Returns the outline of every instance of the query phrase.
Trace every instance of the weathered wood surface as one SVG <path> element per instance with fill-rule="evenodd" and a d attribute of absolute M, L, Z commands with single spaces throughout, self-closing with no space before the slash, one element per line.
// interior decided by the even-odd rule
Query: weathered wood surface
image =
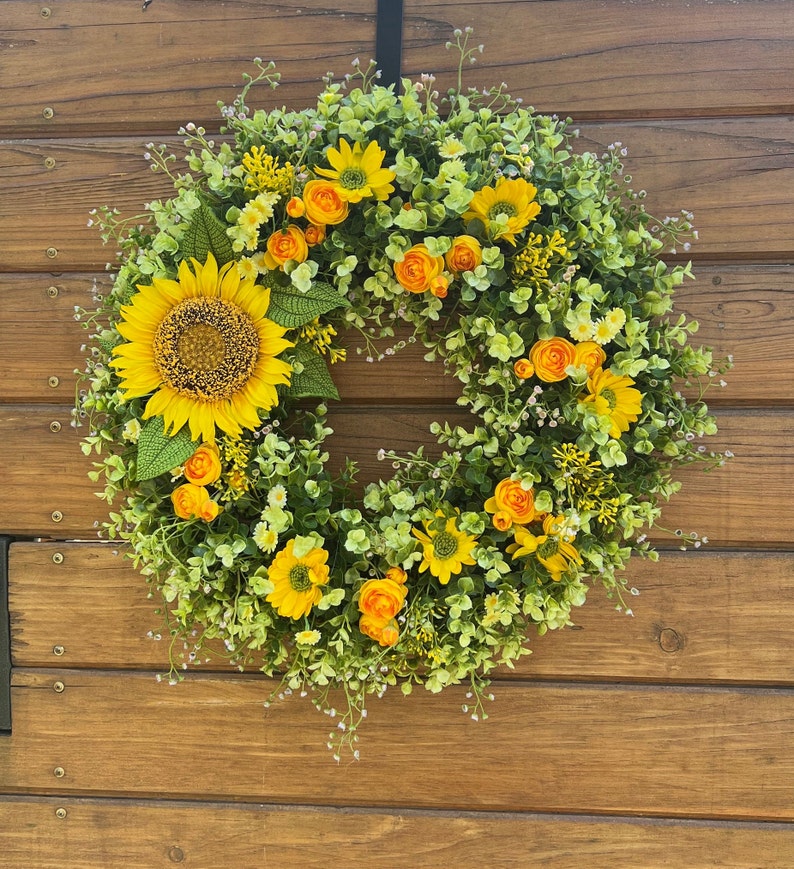
<path fill-rule="evenodd" d="M 687 120 L 580 125 L 581 138 L 576 147 L 600 152 L 618 140 L 630 149 L 626 164 L 634 189 L 649 191 L 645 204 L 649 212 L 660 218 L 686 210 L 694 212 L 699 238 L 687 256 L 703 259 L 762 259 L 788 262 L 794 254 L 794 118 L 777 117 Z M 121 138 L 20 140 L 0 142 L 0 166 L 14 181 L 15 194 L 0 204 L 0 262 L 5 271 L 68 272 L 78 270 L 101 271 L 113 256 L 113 248 L 103 248 L 96 229 L 87 226 L 90 210 L 106 204 L 119 208 L 127 218 L 141 214 L 146 202 L 173 194 L 169 178 L 152 172 L 143 158 L 146 139 Z M 55 160 L 51 169 L 44 163 Z"/>
<path fill-rule="evenodd" d="M 541 865 L 561 869 L 614 869 L 619 866 L 634 869 L 657 869 L 662 866 L 684 869 L 780 869 L 794 860 L 794 827 L 781 823 L 663 821 L 643 819 L 468 812 L 448 813 L 411 810 L 338 809 L 128 800 L 123 802 L 69 797 L 31 798 L 0 798 L 0 824 L 6 832 L 0 869 L 109 869 L 171 869 L 175 863 L 200 869 L 255 866 L 273 869 L 289 866 L 318 869 L 338 864 L 348 869 L 393 869 L 409 865 L 413 869 L 475 868 L 486 858 L 488 869 L 530 869 Z M 58 809 L 67 811 L 63 819 L 55 815 Z"/>
<path fill-rule="evenodd" d="M 317 713 L 307 698 L 292 697 L 262 708 L 275 683 L 261 678 L 197 676 L 173 686 L 156 682 L 151 673 L 15 669 L 12 679 L 13 737 L 0 747 L 0 778 L 7 792 L 121 796 L 147 795 L 274 802 L 482 810 L 652 814 L 671 817 L 794 820 L 790 778 L 794 775 L 794 691 L 788 689 L 693 688 L 543 683 L 497 683 L 487 722 L 475 722 L 458 708 L 466 701 L 465 688 L 452 688 L 435 697 L 422 690 L 407 698 L 394 691 L 372 705 L 361 735 L 362 763 L 333 764 L 324 741 L 337 722 Z"/>
<path fill-rule="evenodd" d="M 264 107 L 284 104 L 303 105 L 315 99 L 321 77 L 333 70 L 339 78 L 351 70 L 350 63 L 357 54 L 365 61 L 374 54 L 376 0 L 340 0 L 332 8 L 319 0 L 290 5 L 241 0 L 219 4 L 213 0 L 157 0 L 143 13 L 140 2 L 125 4 L 86 0 L 52 4 L 46 17 L 41 5 L 21 0 L 3 2 L 6 94 L 0 112 L 0 125 L 8 131 L 15 129 L 42 135 L 54 131 L 105 131 L 111 129 L 169 131 L 188 121 L 210 121 L 217 125 L 216 101 L 231 102 L 240 89 L 242 72 L 257 73 L 250 60 L 257 56 L 276 61 L 284 82 L 275 93 L 264 86 L 257 93 Z M 45 108 L 53 109 L 52 118 L 42 115 Z"/>
<path fill-rule="evenodd" d="M 242 0 L 228 0 L 222 6 L 211 0 L 157 0 L 143 13 L 140 3 L 122 4 L 82 0 L 54 4 L 46 18 L 41 6 L 21 0 L 3 2 L 6 96 L 0 109 L 0 123 L 8 132 L 42 134 L 117 129 L 167 131 L 189 120 L 216 126 L 215 101 L 229 102 L 237 92 L 244 63 L 257 55 L 277 61 L 285 82 L 277 92 L 263 91 L 258 100 L 262 105 L 306 104 L 315 98 L 318 80 L 329 70 L 343 77 L 356 54 L 365 62 L 375 53 L 375 0 L 344 0 L 332 9 L 317 0 L 289 6 Z M 466 73 L 465 82 L 476 87 L 506 80 L 512 92 L 540 110 L 580 116 L 741 114 L 792 110 L 792 12 L 788 0 L 721 0 L 705 3 L 606 0 L 598 4 L 567 0 L 540 3 L 497 0 L 464 4 L 451 0 L 419 3 L 413 0 L 405 6 L 405 75 L 438 71 L 442 90 L 452 84 L 456 60 L 443 49 L 454 27 L 474 26 L 474 43 L 484 42 L 487 50 Z M 45 107 L 54 110 L 51 118 L 43 117 Z"/>
<path fill-rule="evenodd" d="M 697 466 L 680 470 L 684 494 L 676 495 L 665 510 L 662 527 L 700 533 L 717 546 L 786 547 L 792 542 L 792 515 L 784 508 L 794 483 L 794 456 L 784 446 L 794 441 L 794 413 L 789 409 L 720 410 L 718 435 L 708 439 L 708 450 L 730 449 L 736 456 L 717 472 L 705 472 Z M 100 488 L 85 477 L 92 460 L 81 456 L 77 444 L 84 430 L 71 428 L 68 406 L 0 406 L 0 441 L 15 460 L 5 469 L 4 497 L 0 503 L 0 525 L 7 533 L 58 538 L 95 538 L 95 523 L 105 517 L 105 505 L 92 494 Z M 388 462 L 378 462 L 377 449 L 388 448 L 404 453 L 429 440 L 429 425 L 439 418 L 467 425 L 473 417 L 455 406 L 402 405 L 398 404 L 336 408 L 328 420 L 336 433 L 326 441 L 332 456 L 328 467 L 341 467 L 345 456 L 354 457 L 359 462 L 361 484 L 392 474 Z M 53 522 L 54 511 L 63 515 L 59 521 Z M 676 538 L 664 537 L 672 545 Z M 61 430 L 51 430 L 56 422 Z"/>
<path fill-rule="evenodd" d="M 696 269 L 697 279 L 678 287 L 675 310 L 695 318 L 701 326 L 693 341 L 713 348 L 717 359 L 733 353 L 735 366 L 726 377 L 727 388 L 713 388 L 706 397 L 710 405 L 785 404 L 794 401 L 794 270 L 790 266 L 701 265 Z M 109 284 L 107 275 L 84 273 L 58 275 L 24 274 L 0 274 L 0 296 L 3 300 L 3 315 L 0 321 L 0 368 L 3 372 L 2 401 L 12 403 L 49 403 L 67 400 L 73 390 L 73 370 L 83 368 L 86 356 L 80 349 L 88 334 L 74 319 L 74 306 L 90 305 L 93 291 L 104 292 Z M 345 403 L 375 403 L 384 397 L 404 403 L 452 401 L 459 392 L 453 379 L 443 376 L 443 366 L 424 363 L 422 347 L 413 344 L 376 364 L 367 363 L 364 356 L 351 351 L 347 362 L 332 369 Z M 59 377 L 58 387 L 50 386 L 51 376 Z"/>
<path fill-rule="evenodd" d="M 499 670 L 499 679 L 525 678 L 652 682 L 724 682 L 771 685 L 794 682 L 791 648 L 794 644 L 794 557 L 790 554 L 703 551 L 665 552 L 658 564 L 633 560 L 627 575 L 640 596 L 625 596 L 634 616 L 619 614 L 596 583 L 585 607 L 574 612 L 576 627 L 529 639 L 534 654 L 518 663 L 515 671 Z M 106 544 L 14 543 L 10 555 L 10 608 L 12 615 L 12 662 L 19 667 L 167 669 L 170 640 L 155 609 L 164 606 L 158 598 L 147 599 L 147 585 L 128 560 L 119 557 L 119 548 Z M 220 658 L 201 665 L 201 671 L 225 669 Z"/>

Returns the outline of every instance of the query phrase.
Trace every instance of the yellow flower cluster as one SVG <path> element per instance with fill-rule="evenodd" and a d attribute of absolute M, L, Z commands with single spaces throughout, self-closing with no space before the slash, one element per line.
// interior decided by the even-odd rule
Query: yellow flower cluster
<path fill-rule="evenodd" d="M 318 317 L 311 322 L 301 327 L 298 334 L 298 341 L 307 341 L 318 353 L 329 356 L 329 360 L 332 364 L 346 359 L 346 349 L 335 346 L 332 339 L 338 334 L 331 324 L 321 325 Z"/>
<path fill-rule="evenodd" d="M 263 192 L 268 191 L 276 193 L 280 196 L 286 196 L 291 192 L 294 175 L 294 168 L 290 162 L 286 162 L 283 167 L 279 166 L 279 159 L 267 153 L 264 148 L 255 145 L 242 157 L 241 164 L 246 173 L 245 182 L 245 190 L 250 191 Z"/>
<path fill-rule="evenodd" d="M 514 257 L 513 268 L 513 277 L 528 277 L 532 284 L 536 287 L 548 281 L 549 266 L 555 257 L 565 260 L 568 256 L 568 248 L 564 238 L 560 232 L 555 229 L 551 236 L 545 236 L 539 233 L 531 232 L 527 237 L 526 247 Z"/>
<path fill-rule="evenodd" d="M 218 443 L 223 461 L 224 469 L 221 480 L 224 485 L 224 490 L 220 497 L 222 501 L 236 501 L 249 490 L 251 482 L 247 470 L 250 456 L 251 444 L 241 439 L 224 436 Z"/>
<path fill-rule="evenodd" d="M 552 454 L 565 482 L 569 500 L 579 512 L 593 514 L 599 523 L 606 525 L 614 524 L 620 504 L 619 498 L 614 494 L 615 490 L 614 474 L 603 471 L 600 461 L 591 461 L 589 452 L 583 451 L 570 442 L 554 447 Z"/>

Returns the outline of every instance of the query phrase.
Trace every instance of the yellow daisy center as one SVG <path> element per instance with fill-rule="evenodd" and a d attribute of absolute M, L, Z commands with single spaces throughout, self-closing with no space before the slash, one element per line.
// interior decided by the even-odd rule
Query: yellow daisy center
<path fill-rule="evenodd" d="M 497 201 L 488 209 L 487 216 L 489 220 L 496 220 L 501 215 L 506 215 L 510 217 L 516 216 L 518 212 L 516 207 L 512 203 L 505 201 Z"/>
<path fill-rule="evenodd" d="M 235 304 L 220 298 L 198 297 L 183 300 L 164 317 L 157 330 L 154 339 L 154 361 L 165 382 L 177 392 L 205 401 L 217 401 L 229 398 L 248 382 L 255 369 L 259 350 L 259 335 L 249 316 Z"/>
<path fill-rule="evenodd" d="M 458 539 L 452 534 L 446 531 L 440 531 L 433 538 L 433 550 L 436 557 L 441 560 L 448 559 L 456 553 L 458 548 Z"/>
<path fill-rule="evenodd" d="M 339 175 L 339 182 L 344 189 L 357 190 L 366 186 L 367 182 L 367 176 L 365 172 L 358 167 L 352 166 L 344 169 Z"/>
<path fill-rule="evenodd" d="M 615 392 L 611 389 L 607 387 L 603 387 L 599 392 L 599 396 L 606 400 L 609 405 L 610 411 L 615 409 L 617 405 L 617 398 Z"/>
<path fill-rule="evenodd" d="M 307 591 L 311 588 L 312 584 L 308 567 L 301 563 L 297 563 L 289 570 L 288 578 L 291 588 L 297 592 L 303 592 Z"/>
<path fill-rule="evenodd" d="M 548 559 L 557 553 L 558 549 L 558 544 L 556 540 L 548 539 L 539 544 L 537 551 L 538 557 L 542 559 Z"/>

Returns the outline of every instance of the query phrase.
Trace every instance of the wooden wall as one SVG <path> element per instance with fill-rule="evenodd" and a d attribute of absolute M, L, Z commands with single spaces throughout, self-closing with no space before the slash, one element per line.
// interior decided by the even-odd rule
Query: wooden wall
<path fill-rule="evenodd" d="M 106 251 L 86 224 L 89 209 L 108 202 L 131 214 L 169 189 L 142 159 L 143 142 L 171 137 L 187 120 L 217 128 L 215 101 L 234 97 L 247 59 L 276 59 L 284 77 L 274 99 L 297 107 L 309 103 L 327 69 L 342 76 L 352 58 L 375 53 L 376 0 L 272 4 L 250 0 L 155 0 L 144 13 L 138 0 L 1 0 L 0 5 L 0 371 L 0 533 L 11 534 L 12 733 L 0 736 L 0 868 L 7 869 L 206 867 L 526 867 L 770 867 L 794 866 L 794 563 L 792 517 L 794 414 L 794 122 L 794 5 L 787 0 L 405 0 L 403 71 L 450 74 L 443 46 L 452 28 L 472 25 L 487 51 L 468 75 L 472 85 L 502 80 L 539 111 L 572 115 L 588 148 L 623 141 L 635 187 L 649 190 L 648 209 L 660 215 L 691 209 L 701 238 L 693 252 L 698 280 L 681 290 L 679 307 L 701 320 L 703 341 L 736 356 L 728 387 L 713 396 L 721 430 L 714 443 L 737 454 L 726 470 L 685 476 L 686 500 L 670 505 L 666 523 L 707 534 L 712 543 L 702 551 L 666 551 L 660 564 L 632 566 L 634 618 L 618 615 L 596 589 L 574 628 L 542 638 L 516 672 L 499 674 L 489 721 L 477 724 L 460 713 L 463 691 L 390 697 L 372 705 L 359 763 L 334 764 L 324 746 L 328 722 L 298 698 L 263 709 L 270 683 L 254 675 L 204 668 L 173 688 L 154 679 L 168 659 L 144 584 L 113 547 L 97 543 L 94 524 L 101 516 L 69 416 L 82 337 L 71 313 L 105 282 Z M 345 405 L 334 417 L 337 452 L 349 451 L 375 474 L 374 452 L 385 443 L 406 447 L 423 439 L 427 420 L 450 412 L 454 387 L 405 356 L 367 370 L 351 361 L 340 386 Z"/>

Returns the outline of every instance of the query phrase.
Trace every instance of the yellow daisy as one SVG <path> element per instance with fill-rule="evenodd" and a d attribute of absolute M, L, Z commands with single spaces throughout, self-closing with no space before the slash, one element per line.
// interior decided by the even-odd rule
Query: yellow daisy
<path fill-rule="evenodd" d="M 630 423 L 636 422 L 641 411 L 642 393 L 638 390 L 633 388 L 635 381 L 626 376 L 618 376 L 600 367 L 593 371 L 587 382 L 588 396 L 579 399 L 581 403 L 592 405 L 597 414 L 610 418 L 611 424 L 608 434 L 614 438 L 619 438 L 622 432 L 628 431 Z"/>
<path fill-rule="evenodd" d="M 523 179 L 507 179 L 503 177 L 498 180 L 495 187 L 485 187 L 475 193 L 469 206 L 469 210 L 463 214 L 463 220 L 467 222 L 478 219 L 484 224 L 487 235 L 492 240 L 503 239 L 515 246 L 515 235 L 523 231 L 532 219 L 536 217 L 540 211 L 539 203 L 532 201 L 537 193 L 537 187 Z"/>
<path fill-rule="evenodd" d="M 142 417 L 163 416 L 165 431 L 173 435 L 187 423 L 193 440 L 215 441 L 217 428 L 237 438 L 243 428 L 254 429 L 260 424 L 259 410 L 268 410 L 278 403 L 276 384 L 289 384 L 291 367 L 276 356 L 293 344 L 283 338 L 286 330 L 265 318 L 271 290 L 255 285 L 252 279 L 242 279 L 234 262 L 219 267 L 210 253 L 204 266 L 192 259 L 193 272 L 184 260 L 179 267 L 178 280 L 155 278 L 152 285 L 140 285 L 130 304 L 122 307 L 118 331 L 128 342 L 115 348 L 112 362 L 121 380 L 120 387 L 130 399 L 151 394 Z"/>
<path fill-rule="evenodd" d="M 559 581 L 572 564 L 581 564 L 582 560 L 576 548 L 561 534 L 563 517 L 555 517 L 549 513 L 543 521 L 543 535 L 536 535 L 522 527 L 517 527 L 514 537 L 515 542 L 506 548 L 514 559 L 533 554 L 549 573 L 553 581 Z"/>
<path fill-rule="evenodd" d="M 316 174 L 332 180 L 340 198 L 351 203 L 356 203 L 367 197 L 373 197 L 379 200 L 386 200 L 395 187 L 390 183 L 395 177 L 395 172 L 381 167 L 386 152 L 374 141 L 370 142 L 364 150 L 360 142 L 355 142 L 352 149 L 346 139 L 340 139 L 338 149 L 332 147 L 327 150 L 326 157 L 333 169 L 315 167 Z"/>
<path fill-rule="evenodd" d="M 268 569 L 268 578 L 274 585 L 274 590 L 267 595 L 266 599 L 280 615 L 297 620 L 309 614 L 311 610 L 322 598 L 322 587 L 329 582 L 328 552 L 321 548 L 313 547 L 303 554 L 299 546 L 299 555 L 295 554 L 296 539 L 292 539 L 277 553 Z"/>
<path fill-rule="evenodd" d="M 458 530 L 456 526 L 456 518 L 447 518 L 442 531 L 432 526 L 439 524 L 437 519 L 424 522 L 425 533 L 413 528 L 412 532 L 423 545 L 423 558 L 418 571 L 423 572 L 429 568 L 432 575 L 438 578 L 441 585 L 446 585 L 453 574 L 460 574 L 463 565 L 472 565 L 476 563 L 471 553 L 476 544 L 476 538 Z M 436 516 L 440 517 L 444 515 L 439 512 Z"/>

